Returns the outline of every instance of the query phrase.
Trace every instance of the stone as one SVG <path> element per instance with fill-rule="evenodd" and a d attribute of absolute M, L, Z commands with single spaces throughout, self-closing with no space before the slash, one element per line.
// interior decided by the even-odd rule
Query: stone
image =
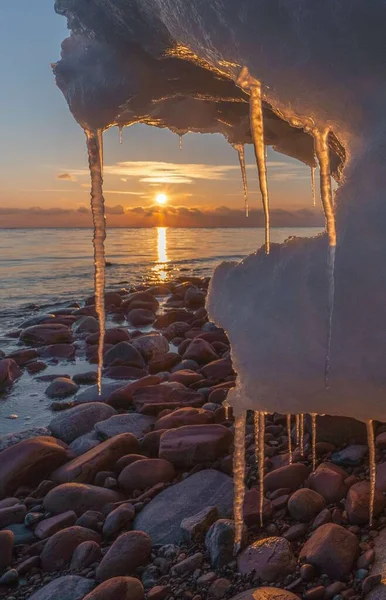
<path fill-rule="evenodd" d="M 214 581 L 208 590 L 208 599 L 213 600 L 223 600 L 224 596 L 228 590 L 231 586 L 231 582 L 227 579 L 223 578 L 219 578 Z"/>
<path fill-rule="evenodd" d="M 116 472 L 119 473 L 127 466 L 139 460 L 144 460 L 148 457 L 140 454 L 130 454 L 123 457 L 117 461 L 116 466 Z"/>
<path fill-rule="evenodd" d="M 299 558 L 304 561 L 313 565 L 321 573 L 327 574 L 330 578 L 339 580 L 348 576 L 354 564 L 359 549 L 357 537 L 352 533 L 341 526 L 333 523 L 328 523 L 318 528 L 307 541 L 301 550 Z"/>
<path fill-rule="evenodd" d="M 93 448 L 101 444 L 101 440 L 97 437 L 97 433 L 94 431 L 90 432 L 82 435 L 75 439 L 70 445 L 70 449 L 74 454 L 75 456 L 79 456 L 86 453 Z"/>
<path fill-rule="evenodd" d="M 20 523 L 15 524 L 11 524 L 7 526 L 7 530 L 11 531 L 14 535 L 14 545 L 16 546 L 30 544 L 35 543 L 36 539 L 32 530 L 24 524 Z"/>
<path fill-rule="evenodd" d="M 155 386 L 161 383 L 161 377 L 154 375 L 148 375 L 130 383 L 116 390 L 111 394 L 107 400 L 108 404 L 113 407 L 117 409 L 127 409 L 132 406 L 133 400 L 133 395 L 136 390 L 143 387 L 151 386 Z"/>
<path fill-rule="evenodd" d="M 20 577 L 28 573 L 33 569 L 40 568 L 40 557 L 38 556 L 33 556 L 25 560 L 17 566 L 17 570 L 19 577 Z"/>
<path fill-rule="evenodd" d="M 129 433 L 123 433 L 112 438 L 100 444 L 96 447 L 67 463 L 53 472 L 51 476 L 52 480 L 59 483 L 73 482 L 84 483 L 90 483 L 94 481 L 96 474 L 100 471 L 110 471 L 114 470 L 116 462 L 123 456 L 132 452 L 136 452 L 139 448 L 138 442 L 136 437 Z"/>
<path fill-rule="evenodd" d="M 382 492 L 386 492 L 386 462 L 384 462 L 376 465 L 376 489 Z"/>
<path fill-rule="evenodd" d="M 174 365 L 178 364 L 181 360 L 179 354 L 172 352 L 168 352 L 162 356 L 153 359 L 149 361 L 148 366 L 149 373 L 153 374 L 165 372 L 169 372 Z"/>
<path fill-rule="evenodd" d="M 291 526 L 283 535 L 284 538 L 291 542 L 296 541 L 297 541 L 302 538 L 305 537 L 308 532 L 308 525 L 305 523 L 301 523 Z"/>
<path fill-rule="evenodd" d="M 22 375 L 22 371 L 14 360 L 10 359 L 4 359 L 0 361 L 0 392 L 6 391 L 13 386 L 14 382 Z"/>
<path fill-rule="evenodd" d="M 186 369 L 180 369 L 174 372 L 173 372 L 169 379 L 170 382 L 177 382 L 182 384 L 188 387 L 193 384 L 203 380 L 204 378 L 202 375 L 194 371 Z"/>
<path fill-rule="evenodd" d="M 144 600 L 144 590 L 142 584 L 138 579 L 131 577 L 115 577 L 108 580 L 101 584 L 83 599 L 86 600 Z"/>
<path fill-rule="evenodd" d="M 293 493 L 288 502 L 288 510 L 290 514 L 296 521 L 307 522 L 314 518 L 325 506 L 325 500 L 321 495 L 311 489 L 304 488 L 298 490 Z"/>
<path fill-rule="evenodd" d="M 116 328 L 111 328 L 106 330 L 105 334 L 104 343 L 111 345 L 115 345 L 123 341 L 131 341 L 131 336 L 128 330 L 122 327 L 118 327 Z M 99 333 L 93 333 L 86 338 L 86 343 L 92 345 L 98 345 L 99 341 Z"/>
<path fill-rule="evenodd" d="M 186 576 L 200 568 L 204 560 L 204 555 L 199 552 L 190 556 L 183 560 L 178 562 L 172 567 L 171 571 L 171 575 L 175 577 L 182 577 Z"/>
<path fill-rule="evenodd" d="M 231 360 L 227 358 L 223 358 L 212 362 L 204 366 L 201 370 L 201 372 L 206 378 L 216 380 L 223 380 L 230 376 L 234 375 L 234 373 Z"/>
<path fill-rule="evenodd" d="M 79 386 L 74 382 L 70 379 L 62 377 L 58 377 L 52 381 L 45 391 L 46 395 L 50 398 L 65 398 L 69 396 L 73 395 L 79 390 Z"/>
<path fill-rule="evenodd" d="M 26 516 L 27 512 L 26 508 L 24 504 L 17 504 L 12 506 L 3 508 L 0 509 L 0 529 L 4 528 L 11 524 L 18 523 L 23 523 Z"/>
<path fill-rule="evenodd" d="M 348 492 L 345 506 L 349 522 L 353 524 L 363 525 L 368 523 L 370 516 L 369 510 L 370 502 L 370 483 L 367 481 L 362 481 L 351 486 Z M 384 509 L 386 505 L 386 500 L 382 492 L 376 489 L 375 492 L 373 508 L 373 513 L 374 517 L 378 516 Z"/>
<path fill-rule="evenodd" d="M 7 434 L 0 437 L 0 452 L 8 448 L 17 444 L 22 441 L 38 437 L 43 437 L 50 436 L 50 432 L 47 428 L 43 427 L 37 427 L 26 430 L 20 431 Z"/>
<path fill-rule="evenodd" d="M 104 539 L 112 539 L 122 532 L 130 529 L 135 516 L 135 510 L 132 504 L 127 503 L 119 506 L 109 513 L 105 521 L 103 528 L 103 535 Z"/>
<path fill-rule="evenodd" d="M 112 407 L 100 402 L 83 404 L 62 412 L 52 419 L 48 427 L 53 436 L 64 441 L 69 444 L 82 435 L 91 431 L 95 424 L 106 420 L 117 413 Z"/>
<path fill-rule="evenodd" d="M 115 415 L 103 421 L 98 422 L 95 426 L 95 430 L 101 439 L 108 439 L 123 433 L 129 433 L 138 438 L 142 438 L 151 428 L 155 421 L 154 417 L 133 413 L 129 413 L 129 414 Z"/>
<path fill-rule="evenodd" d="M 294 491 L 302 485 L 308 477 L 309 469 L 301 463 L 294 463 L 292 464 L 281 467 L 270 472 L 264 477 L 264 488 L 266 492 L 271 492 L 281 488 L 287 488 L 291 491 Z"/>
<path fill-rule="evenodd" d="M 167 415 L 158 419 L 155 424 L 155 429 L 172 429 L 188 425 L 197 425 L 213 423 L 214 417 L 211 412 L 198 408 L 185 407 L 185 408 L 178 409 Z"/>
<path fill-rule="evenodd" d="M 102 511 L 105 505 L 122 501 L 123 497 L 115 491 L 91 485 L 75 483 L 66 483 L 56 487 L 46 495 L 43 501 L 44 508 L 48 511 L 54 514 L 59 514 L 67 511 L 72 510 L 79 516 L 90 510 Z"/>
<path fill-rule="evenodd" d="M 347 488 L 344 482 L 345 480 L 341 473 L 335 471 L 330 468 L 326 468 L 324 465 L 320 465 L 313 473 L 311 473 L 308 479 L 308 484 L 311 489 L 319 493 L 325 500 L 327 504 L 338 502 L 344 498 L 347 492 Z"/>
<path fill-rule="evenodd" d="M 92 333 L 99 332 L 99 325 L 98 321 L 95 317 L 91 316 L 84 316 L 75 322 L 72 327 L 73 332 L 77 334 L 88 334 Z"/>
<path fill-rule="evenodd" d="M 69 460 L 70 454 L 65 444 L 52 437 L 43 437 L 43 436 L 22 441 L 4 450 L 0 454 L 0 499 L 12 495 L 20 485 L 26 485 L 37 486 L 52 471 Z"/>
<path fill-rule="evenodd" d="M 291 592 L 280 588 L 270 587 L 261 587 L 245 591 L 232 597 L 231 600 L 299 600 L 299 597 Z"/>
<path fill-rule="evenodd" d="M 140 566 L 144 566 L 149 562 L 151 551 L 151 541 L 148 535 L 142 531 L 131 531 L 121 535 L 113 544 L 105 555 L 96 572 L 97 579 L 104 581 L 111 578 L 129 574 L 134 572 Z"/>
<path fill-rule="evenodd" d="M 105 515 L 98 511 L 90 510 L 85 512 L 82 516 L 77 519 L 76 525 L 90 529 L 98 532 L 102 531 L 103 526 L 105 519 Z"/>
<path fill-rule="evenodd" d="M 50 537 L 59 531 L 66 528 L 70 527 L 76 523 L 77 517 L 74 511 L 71 510 L 64 513 L 50 517 L 39 522 L 34 531 L 34 535 L 40 539 L 45 539 Z"/>
<path fill-rule="evenodd" d="M 110 309 L 114 307 L 119 307 L 122 303 L 122 299 L 121 295 L 117 292 L 111 292 L 106 292 L 104 296 L 104 300 L 105 306 L 106 309 Z M 91 306 L 95 305 L 95 296 L 90 296 L 90 297 L 86 299 L 86 304 L 87 306 Z"/>
<path fill-rule="evenodd" d="M 132 344 L 142 355 L 146 362 L 159 358 L 165 355 L 169 350 L 169 343 L 166 337 L 156 332 L 155 332 L 140 336 L 132 340 Z"/>
<path fill-rule="evenodd" d="M 294 555 L 290 544 L 285 538 L 279 537 L 271 537 L 258 540 L 246 548 L 239 556 L 237 561 L 239 572 L 245 575 L 255 570 L 262 581 L 274 582 L 285 578 L 285 576 L 293 573 L 296 568 L 296 559 Z"/>
<path fill-rule="evenodd" d="M 142 369 L 145 367 L 145 362 L 139 351 L 129 342 L 120 342 L 107 351 L 104 357 L 104 366 L 126 365 Z"/>
<path fill-rule="evenodd" d="M 173 387 L 177 384 L 164 384 L 160 385 L 147 386 L 136 390 L 133 394 L 133 402 L 139 412 L 146 414 L 156 415 L 163 410 L 168 408 L 172 409 L 187 406 L 200 407 L 204 402 L 204 397 L 199 393 L 187 388 L 179 387 Z"/>
<path fill-rule="evenodd" d="M 196 338 L 191 341 L 186 350 L 182 356 L 183 360 L 195 360 L 198 364 L 203 365 L 210 363 L 217 360 L 218 356 L 212 347 L 210 343 L 202 339 Z"/>
<path fill-rule="evenodd" d="M 86 594 L 87 594 L 96 586 L 94 581 L 83 577 L 66 575 L 53 580 L 49 583 L 30 596 L 27 600 L 83 600 Z"/>
<path fill-rule="evenodd" d="M 1 570 L 11 565 L 12 561 L 12 557 L 14 542 L 14 535 L 12 531 L 8 530 L 0 531 L 0 570 Z"/>
<path fill-rule="evenodd" d="M 3 587 L 16 585 L 18 583 L 19 579 L 18 571 L 15 569 L 11 569 L 6 572 L 0 577 L 0 590 L 2 586 Z"/>
<path fill-rule="evenodd" d="M 314 530 L 323 525 L 332 521 L 332 517 L 331 513 L 329 509 L 326 508 L 320 512 L 315 518 L 312 524 L 312 529 Z"/>
<path fill-rule="evenodd" d="M 40 354 L 41 358 L 49 359 L 53 358 L 72 359 L 75 357 L 76 349 L 73 344 L 54 344 L 45 347 Z"/>
<path fill-rule="evenodd" d="M 181 521 L 195 515 L 200 511 L 210 506 L 216 506 L 220 516 L 226 518 L 232 514 L 233 506 L 233 482 L 232 478 L 218 471 L 211 469 L 207 469 L 194 474 L 179 483 L 167 488 L 159 494 L 148 504 L 142 510 L 137 516 L 134 522 L 134 527 L 149 534 L 153 544 L 179 544 L 183 538 L 181 527 Z"/>
<path fill-rule="evenodd" d="M 71 570 L 81 570 L 89 567 L 95 563 L 100 562 L 103 556 L 99 544 L 95 541 L 84 541 L 76 547 L 72 556 L 70 567 Z"/>
<path fill-rule="evenodd" d="M 171 590 L 170 586 L 166 585 L 157 585 L 150 589 L 147 594 L 147 600 L 166 600 L 170 595 Z"/>
<path fill-rule="evenodd" d="M 332 462 L 337 465 L 350 466 L 355 466 L 360 465 L 362 461 L 368 452 L 368 446 L 362 445 L 351 445 L 338 452 L 333 453 L 331 458 Z"/>
<path fill-rule="evenodd" d="M 11 359 L 20 367 L 26 365 L 30 361 L 38 357 L 39 355 L 38 351 L 34 349 L 25 349 L 16 351 L 6 356 L 6 359 Z M 1 380 L 1 374 L 0 376 L 0 382 Z M 0 368 L 1 370 L 1 365 Z"/>
<path fill-rule="evenodd" d="M 131 494 L 135 490 L 144 490 L 153 486 L 158 483 L 166 483 L 172 481 L 176 475 L 174 467 L 171 463 L 163 459 L 147 459 L 136 461 L 123 469 L 119 476 L 118 481 L 119 485 L 127 494 Z"/>
<path fill-rule="evenodd" d="M 94 531 L 78 526 L 71 526 L 54 534 L 46 543 L 41 554 L 41 563 L 43 571 L 52 572 L 62 569 L 69 564 L 76 548 L 82 543 L 88 541 L 93 541 L 100 544 L 101 539 L 99 534 Z"/>
<path fill-rule="evenodd" d="M 333 445 L 337 447 L 353 444 L 367 444 L 367 435 L 365 423 L 349 417 L 334 416 L 326 415 L 317 415 L 316 420 L 316 438 L 317 442 L 325 442 Z M 307 415 L 305 419 L 306 430 L 311 436 L 312 432 L 312 421 L 311 417 Z"/>
<path fill-rule="evenodd" d="M 234 521 L 226 519 L 219 519 L 211 526 L 205 537 L 205 546 L 209 555 L 211 567 L 215 569 L 220 569 L 234 560 L 235 534 L 235 525 Z M 243 534 L 242 546 L 245 544 L 247 531 L 245 527 Z"/>
<path fill-rule="evenodd" d="M 20 340 L 27 344 L 39 346 L 45 346 L 60 343 L 72 343 L 73 339 L 72 332 L 67 326 L 56 323 L 40 324 L 23 329 L 20 335 Z"/>
<path fill-rule="evenodd" d="M 222 425 L 216 424 L 209 424 L 205 425 L 196 425 L 186 426 L 170 430 L 164 433 L 161 437 L 159 451 L 159 457 L 167 460 L 178 467 L 184 468 L 194 466 L 198 464 L 213 462 L 228 452 L 233 441 L 233 435 L 231 431 Z"/>
<path fill-rule="evenodd" d="M 202 542 L 211 525 L 219 519 L 219 513 L 216 506 L 208 506 L 192 516 L 182 520 L 181 525 L 182 538 L 185 543 L 191 543 Z"/>
<path fill-rule="evenodd" d="M 256 489 L 252 489 L 247 491 L 244 497 L 243 511 L 244 523 L 249 527 L 260 525 L 260 491 Z M 267 521 L 272 515 L 273 511 L 273 507 L 272 503 L 269 499 L 265 498 L 263 500 L 263 522 Z"/>

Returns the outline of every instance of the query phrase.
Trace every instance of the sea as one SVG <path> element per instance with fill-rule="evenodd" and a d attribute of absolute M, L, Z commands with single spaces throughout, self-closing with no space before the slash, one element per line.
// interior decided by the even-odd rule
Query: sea
<path fill-rule="evenodd" d="M 40 313 L 48 313 L 55 308 L 65 307 L 74 302 L 81 302 L 93 292 L 93 230 L 84 228 L 70 229 L 0 229 L 0 347 L 6 354 L 18 348 L 18 340 L 6 336 L 7 332 L 18 328 L 23 321 Z M 239 261 L 260 248 L 264 243 L 265 231 L 261 228 L 155 228 L 119 228 L 107 230 L 106 247 L 106 290 L 125 289 L 144 283 L 153 284 L 191 275 L 210 276 L 217 265 L 223 261 Z M 36 383 L 32 390 L 30 377 L 26 372 L 9 394 L 0 396 L 0 434 L 21 430 L 33 426 L 45 426 L 53 415 L 47 408 L 49 404 L 44 394 L 44 385 Z M 301 237 L 312 237 L 321 232 L 321 228 L 272 228 L 271 242 L 280 243 L 292 236 Z M 67 374 L 72 374 L 76 370 L 90 370 L 90 364 L 77 361 L 76 365 L 68 365 Z M 44 373 L 55 373 L 55 366 L 50 366 Z M 57 373 L 63 375 L 63 366 L 57 365 Z"/>

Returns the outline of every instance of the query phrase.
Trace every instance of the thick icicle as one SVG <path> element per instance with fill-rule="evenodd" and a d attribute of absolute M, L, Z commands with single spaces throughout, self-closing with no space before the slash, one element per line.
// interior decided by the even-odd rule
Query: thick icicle
<path fill-rule="evenodd" d="M 123 142 L 123 128 L 120 124 L 119 129 L 119 139 L 121 145 Z"/>
<path fill-rule="evenodd" d="M 246 411 L 235 418 L 234 450 L 233 465 L 234 487 L 234 511 L 235 533 L 235 542 L 234 551 L 236 555 L 239 551 L 241 546 L 244 522 L 243 517 L 243 508 L 245 492 L 245 440 L 246 418 Z"/>
<path fill-rule="evenodd" d="M 299 446 L 300 440 L 300 415 L 298 414 L 296 414 L 296 445 Z"/>
<path fill-rule="evenodd" d="M 312 463 L 313 471 L 315 470 L 316 466 L 316 420 L 317 414 L 313 413 L 311 414 L 312 424 Z"/>
<path fill-rule="evenodd" d="M 263 527 L 263 521 L 264 499 L 264 473 L 265 451 L 265 413 L 261 411 L 259 421 L 259 463 L 258 467 L 259 475 L 259 498 L 260 526 Z"/>
<path fill-rule="evenodd" d="M 304 455 L 304 414 L 300 414 L 300 453 L 303 458 Z"/>
<path fill-rule="evenodd" d="M 263 207 L 265 216 L 265 231 L 266 253 L 269 254 L 270 250 L 270 225 L 269 202 L 265 149 L 264 138 L 264 128 L 261 89 L 261 83 L 250 75 L 248 69 L 244 67 L 241 72 L 237 82 L 242 88 L 249 90 L 250 96 L 250 124 L 254 146 L 258 170 L 260 190 L 261 191 Z"/>
<path fill-rule="evenodd" d="M 249 218 L 248 188 L 247 177 L 245 161 L 245 148 L 243 144 L 239 143 L 233 145 L 238 154 L 242 177 L 244 196 L 245 212 L 245 216 Z"/>
<path fill-rule="evenodd" d="M 95 305 L 99 323 L 98 364 L 98 391 L 101 395 L 101 390 L 103 359 L 103 351 L 105 331 L 105 301 L 104 297 L 105 285 L 105 254 L 104 243 L 106 236 L 106 225 L 103 192 L 103 155 L 102 140 L 103 132 L 100 130 L 91 130 L 85 129 L 87 144 L 89 164 L 91 179 L 91 204 L 94 226 L 94 235 L 93 239 L 94 251 L 94 262 L 95 268 L 94 277 L 95 299 Z"/>
<path fill-rule="evenodd" d="M 367 435 L 369 451 L 369 461 L 370 483 L 370 495 L 369 518 L 369 524 L 371 528 L 373 521 L 374 499 L 375 497 L 376 473 L 375 450 L 374 431 L 373 422 L 374 421 L 370 420 L 366 422 L 367 428 Z"/>
<path fill-rule="evenodd" d="M 312 190 L 313 206 L 316 207 L 316 192 L 315 173 L 316 169 L 315 166 L 312 166 L 311 169 L 311 182 Z"/>
<path fill-rule="evenodd" d="M 259 462 L 260 440 L 259 434 L 260 416 L 260 412 L 255 410 L 254 415 L 254 426 L 255 448 L 255 461 L 257 465 Z"/>
<path fill-rule="evenodd" d="M 315 144 L 315 150 L 318 160 L 320 168 L 320 183 L 322 202 L 326 220 L 326 225 L 329 243 L 328 268 L 328 280 L 329 284 L 328 305 L 328 333 L 325 364 L 325 383 L 327 388 L 330 363 L 330 357 L 332 337 L 332 326 L 334 306 L 335 285 L 334 278 L 335 263 L 336 235 L 335 219 L 332 195 L 331 178 L 328 141 L 329 129 L 326 128 L 322 130 L 314 129 L 313 133 Z"/>
<path fill-rule="evenodd" d="M 292 462 L 292 449 L 291 430 L 291 414 L 288 414 L 287 417 L 287 428 L 288 444 L 289 464 L 293 463 Z"/>
<path fill-rule="evenodd" d="M 226 397 L 222 404 L 225 410 L 225 420 L 228 420 L 229 418 L 230 408 L 231 406 L 227 398 Z"/>

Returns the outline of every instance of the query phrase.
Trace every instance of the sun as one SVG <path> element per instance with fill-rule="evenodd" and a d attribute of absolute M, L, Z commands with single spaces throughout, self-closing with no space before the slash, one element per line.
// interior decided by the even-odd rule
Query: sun
<path fill-rule="evenodd" d="M 160 194 L 157 194 L 155 200 L 157 204 L 161 205 L 165 205 L 167 202 L 167 198 L 166 194 L 162 193 L 158 193 Z"/>

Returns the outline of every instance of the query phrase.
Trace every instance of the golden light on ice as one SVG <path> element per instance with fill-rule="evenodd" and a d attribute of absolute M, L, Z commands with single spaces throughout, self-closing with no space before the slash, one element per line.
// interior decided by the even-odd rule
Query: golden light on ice
<path fill-rule="evenodd" d="M 155 199 L 157 204 L 161 205 L 162 206 L 166 204 L 167 202 L 167 198 L 166 194 L 160 193 L 158 194 L 157 194 Z"/>

